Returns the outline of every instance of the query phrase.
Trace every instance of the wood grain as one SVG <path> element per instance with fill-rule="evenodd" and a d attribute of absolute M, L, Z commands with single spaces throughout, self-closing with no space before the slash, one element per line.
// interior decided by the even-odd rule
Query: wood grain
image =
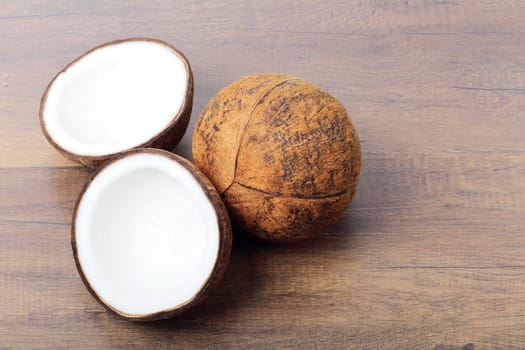
<path fill-rule="evenodd" d="M 213 348 L 470 349 L 523 349 L 525 345 L 525 114 L 525 3 L 519 0 L 411 1 L 206 1 L 193 2 L 173 1 L 14 1 L 0 0 L 0 291 L 0 349 L 123 348 Z M 90 171 L 65 160 L 46 143 L 38 124 L 39 99 L 46 85 L 58 70 L 88 49 L 108 40 L 138 36 L 156 37 L 174 45 L 190 59 L 195 76 L 195 108 L 188 132 L 175 151 L 189 158 L 191 135 L 197 114 L 220 88 L 246 74 L 275 71 L 297 75 L 318 84 L 336 96 L 348 109 L 360 133 L 363 153 L 363 171 L 357 196 L 341 221 L 317 239 L 288 247 L 259 244 L 236 237 L 232 261 L 223 281 L 203 305 L 174 320 L 144 324 L 122 321 L 103 310 L 85 290 L 75 270 L 69 239 L 72 206 Z"/>

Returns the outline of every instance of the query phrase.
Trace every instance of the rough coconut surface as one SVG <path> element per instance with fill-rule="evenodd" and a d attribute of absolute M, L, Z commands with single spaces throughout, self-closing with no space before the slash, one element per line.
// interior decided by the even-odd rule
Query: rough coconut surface
<path fill-rule="evenodd" d="M 193 139 L 193 157 L 196 164 L 214 183 L 224 199 L 234 222 L 246 232 L 264 240 L 280 242 L 301 240 L 320 232 L 339 218 L 351 201 L 356 191 L 361 164 L 361 152 L 357 133 L 346 110 L 335 98 L 316 86 L 292 76 L 275 74 L 260 74 L 243 78 L 221 90 L 209 103 L 198 120 Z"/>

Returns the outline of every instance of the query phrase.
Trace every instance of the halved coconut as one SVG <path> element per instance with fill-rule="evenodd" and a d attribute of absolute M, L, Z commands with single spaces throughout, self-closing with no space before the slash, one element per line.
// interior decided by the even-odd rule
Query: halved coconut
<path fill-rule="evenodd" d="M 189 162 L 169 152 L 153 149 L 140 149 L 125 153 L 106 163 L 98 169 L 83 189 L 75 206 L 72 229 L 72 248 L 78 271 L 89 291 L 103 306 L 125 318 L 135 320 L 155 320 L 173 316 L 201 302 L 212 286 L 219 281 L 228 263 L 231 250 L 232 238 L 230 222 L 225 208 L 217 192 L 209 180 Z"/>
<path fill-rule="evenodd" d="M 187 127 L 191 113 L 193 96 L 193 78 L 190 65 L 184 55 L 165 42 L 153 39 L 128 39 L 106 43 L 87 52 L 65 67 L 49 84 L 42 98 L 40 109 L 40 121 L 43 132 L 50 143 L 69 159 L 94 167 L 124 151 L 140 147 L 172 148 L 180 141 Z"/>

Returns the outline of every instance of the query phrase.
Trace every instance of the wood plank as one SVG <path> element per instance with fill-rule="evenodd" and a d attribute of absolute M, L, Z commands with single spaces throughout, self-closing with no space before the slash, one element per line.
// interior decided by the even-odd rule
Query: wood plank
<path fill-rule="evenodd" d="M 119 2 L 93 1 L 0 0 L 0 269 L 0 349 L 139 348 L 426 349 L 444 350 L 523 349 L 525 342 L 525 162 L 525 2 L 520 0 L 408 1 L 276 1 L 238 0 L 189 2 L 153 0 Z M 231 264 L 223 281 L 202 305 L 173 320 L 149 323 L 130 323 L 105 312 L 85 290 L 73 264 L 69 234 L 73 203 L 91 171 L 65 160 L 49 146 L 39 130 L 38 111 L 41 94 L 54 74 L 72 59 L 92 47 L 108 40 L 140 36 L 156 37 L 170 42 L 187 54 L 195 73 L 196 91 L 193 116 L 188 132 L 175 152 L 191 159 L 191 136 L 196 117 L 217 90 L 246 73 L 277 71 L 299 75 L 325 88 L 345 104 L 358 127 L 363 147 L 363 170 L 357 197 L 339 222 L 316 239 L 299 244 L 280 246 L 260 244 L 236 236 Z"/>
<path fill-rule="evenodd" d="M 270 340 L 275 347 L 332 347 L 370 349 L 384 346 L 394 348 L 429 348 L 439 344 L 481 344 L 485 347 L 496 347 L 504 338 L 506 349 L 518 349 L 524 340 L 522 330 L 525 325 L 525 302 L 523 298 L 525 274 L 525 265 L 512 267 L 403 266 L 397 267 L 377 257 L 377 241 L 353 235 L 326 235 L 308 243 L 278 247 L 266 246 L 243 240 L 237 240 L 231 265 L 223 282 L 202 306 L 175 320 L 150 324 L 135 324 L 117 319 L 98 306 L 83 287 L 74 269 L 69 244 L 69 228 L 63 225 L 27 224 L 10 225 L 9 235 L 2 223 L 0 241 L 4 253 L 1 258 L 0 299 L 4 315 L 0 321 L 0 335 L 6 348 L 71 347 L 78 343 L 89 344 L 88 348 L 117 346 L 121 344 L 133 344 L 134 348 L 168 346 L 182 341 L 189 347 L 215 346 L 262 347 Z M 382 241 L 383 251 L 405 251 L 403 241 Z M 448 257 L 449 264 L 455 265 L 454 257 Z M 511 246 L 505 253 L 516 251 Z M 30 241 L 31 245 L 19 243 Z"/>
<path fill-rule="evenodd" d="M 304 28 L 284 30 L 275 23 L 265 23 L 260 29 L 248 21 L 239 28 L 231 23 L 232 19 L 220 21 L 219 13 L 232 10 L 228 6 L 205 8 L 202 18 L 207 18 L 207 26 L 198 31 L 193 30 L 195 14 L 202 9 L 190 6 L 186 15 L 176 19 L 174 13 L 165 10 L 159 20 L 159 12 L 136 4 L 122 16 L 119 12 L 97 12 L 95 7 L 86 6 L 77 14 L 55 9 L 32 16 L 9 14 L 0 22 L 0 32 L 9 33 L 3 40 L 2 67 L 3 72 L 0 99 L 0 138 L 4 151 L 0 156 L 0 166 L 61 166 L 73 165 L 56 154 L 41 135 L 37 117 L 40 96 L 55 73 L 71 60 L 93 46 L 117 37 L 144 36 L 160 37 L 174 44 L 187 54 L 195 70 L 196 96 L 193 121 L 179 151 L 189 158 L 191 135 L 195 119 L 206 103 L 220 88 L 243 75 L 260 71 L 281 71 L 302 76 L 328 89 L 347 106 L 361 132 L 361 137 L 366 143 L 365 156 L 381 156 L 401 153 L 450 152 L 525 151 L 525 140 L 521 131 L 525 128 L 525 84 L 523 42 L 525 31 L 513 32 L 518 24 L 511 16 L 500 31 L 491 30 L 489 23 L 503 21 L 501 5 L 496 10 L 489 3 L 464 5 L 457 9 L 452 5 L 413 4 L 409 6 L 377 6 L 373 9 L 383 21 L 367 19 L 378 29 L 370 28 L 364 35 L 353 35 L 354 21 L 343 21 L 342 15 L 355 15 L 356 7 L 344 5 L 333 23 L 341 27 L 315 31 Z M 422 13 L 432 13 L 433 5 L 437 11 L 448 8 L 436 21 L 449 14 L 447 26 L 441 28 L 443 32 L 433 32 L 420 20 Z M 410 14 L 406 21 L 416 21 L 409 31 L 389 28 L 388 19 L 399 18 L 404 11 Z M 482 12 L 495 17 L 488 21 L 483 17 L 451 15 L 467 9 L 474 13 Z M 254 9 L 242 6 L 238 11 L 241 18 Z M 39 53 L 39 65 L 32 64 L 35 50 Z M 289 11 L 288 5 L 279 5 L 274 11 Z M 95 24 L 107 21 L 113 30 Z M 305 26 L 313 19 L 307 16 L 301 25 Z M 515 2 L 516 12 L 524 5 L 520 2 Z M 35 27 L 46 28 L 46 32 L 35 32 Z M 226 59 L 232 55 L 243 58 L 239 60 Z M 150 25 L 153 21 L 159 24 L 153 29 Z M 363 2 L 361 10 L 368 13 Z M 328 10 L 316 9 L 322 14 Z M 63 35 L 67 26 L 69 35 Z"/>
<path fill-rule="evenodd" d="M 524 225 L 525 201 L 525 184 L 522 180 L 525 175 L 525 154 L 472 155 L 450 154 L 444 159 L 425 156 L 375 159 L 365 159 L 357 196 L 342 220 L 330 232 L 353 232 L 370 233 L 455 231 L 466 230 L 496 231 L 501 229 L 518 230 Z M 31 221 L 69 224 L 71 212 L 78 193 L 90 174 L 88 169 L 80 167 L 65 168 L 10 168 L 0 169 L 0 192 L 4 197 L 0 204 L 0 221 Z"/>

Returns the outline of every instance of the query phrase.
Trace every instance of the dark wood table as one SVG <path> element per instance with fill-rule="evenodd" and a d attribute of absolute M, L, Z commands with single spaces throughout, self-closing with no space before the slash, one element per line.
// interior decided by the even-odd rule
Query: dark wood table
<path fill-rule="evenodd" d="M 414 1 L 156 1 L 0 1 L 0 349 L 118 348 L 122 349 L 217 348 L 494 349 L 525 349 L 525 3 L 521 0 Z M 174 151 L 189 158 L 194 121 L 208 100 L 222 87 L 248 73 L 276 71 L 298 75 L 325 88 L 343 102 L 359 129 L 363 151 L 363 172 L 357 196 L 341 221 L 317 239 L 293 246 L 260 245 L 236 236 L 231 264 L 222 283 L 201 306 L 176 319 L 151 323 L 133 323 L 118 319 L 99 306 L 84 288 L 74 266 L 69 239 L 72 205 L 90 171 L 64 159 L 46 143 L 37 121 L 40 96 L 53 75 L 67 63 L 91 47 L 113 39 L 142 36 L 164 39 L 183 51 L 193 65 L 196 85 L 194 111 L 188 134 Z"/>

